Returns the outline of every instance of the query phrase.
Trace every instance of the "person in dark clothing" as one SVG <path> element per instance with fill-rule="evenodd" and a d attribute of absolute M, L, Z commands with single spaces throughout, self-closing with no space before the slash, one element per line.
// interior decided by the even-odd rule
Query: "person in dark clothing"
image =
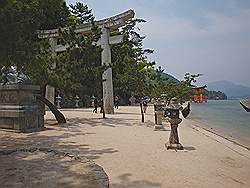
<path fill-rule="evenodd" d="M 145 114 L 147 109 L 148 103 L 147 105 L 147 100 L 143 100 L 142 104 L 143 106 L 143 111 Z"/>
<path fill-rule="evenodd" d="M 94 108 L 93 113 L 97 113 L 98 103 L 98 101 L 96 97 L 94 100 Z"/>
<path fill-rule="evenodd" d="M 118 109 L 119 101 L 119 99 L 117 95 L 114 100 L 114 104 L 116 109 Z"/>
<path fill-rule="evenodd" d="M 100 104 L 101 110 L 100 108 L 100 113 L 103 113 L 103 99 L 100 99 Z"/>

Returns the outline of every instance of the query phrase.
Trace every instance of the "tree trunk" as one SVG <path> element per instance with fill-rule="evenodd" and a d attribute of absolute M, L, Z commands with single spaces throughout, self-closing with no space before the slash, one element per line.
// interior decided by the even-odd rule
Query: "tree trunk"
<path fill-rule="evenodd" d="M 66 123 L 66 119 L 62 113 L 56 108 L 56 106 L 49 101 L 44 97 L 38 96 L 36 96 L 38 100 L 39 100 L 43 103 L 46 104 L 51 111 L 54 115 L 56 119 L 59 124 L 62 123 Z"/>

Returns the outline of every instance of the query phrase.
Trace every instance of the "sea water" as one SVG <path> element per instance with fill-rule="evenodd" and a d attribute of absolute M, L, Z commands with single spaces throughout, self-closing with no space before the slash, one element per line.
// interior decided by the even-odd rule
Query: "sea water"
<path fill-rule="evenodd" d="M 250 112 L 246 112 L 240 104 L 239 100 L 209 100 L 208 103 L 191 103 L 191 112 L 189 118 L 195 121 L 201 122 L 205 126 L 210 129 L 214 129 L 215 130 L 227 137 L 231 137 L 231 138 L 248 147 L 250 147 Z"/>

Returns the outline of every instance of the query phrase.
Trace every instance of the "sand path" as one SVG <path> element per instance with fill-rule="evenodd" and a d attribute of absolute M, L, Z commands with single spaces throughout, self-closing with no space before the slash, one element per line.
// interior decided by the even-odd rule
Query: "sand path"
<path fill-rule="evenodd" d="M 183 151 L 166 150 L 164 145 L 168 139 L 169 132 L 169 128 L 165 122 L 167 131 L 153 131 L 154 119 L 152 106 L 149 108 L 146 116 L 146 123 L 140 123 L 139 107 L 122 107 L 113 115 L 107 115 L 107 119 L 102 119 L 100 114 L 93 114 L 90 109 L 68 110 L 63 111 L 69 122 L 61 127 L 53 126 L 52 115 L 47 112 L 46 119 L 51 126 L 47 126 L 48 130 L 40 132 L 25 134 L 4 133 L 0 132 L 1 140 L 0 149 L 30 145 L 38 147 L 40 146 L 69 151 L 85 156 L 90 159 L 94 160 L 97 164 L 101 165 L 109 176 L 111 188 L 150 188 L 159 187 L 163 188 L 174 187 L 216 187 L 220 188 L 241 187 L 250 187 L 250 151 L 232 143 L 222 138 L 193 125 L 192 120 L 184 120 L 179 127 L 180 140 L 184 147 Z"/>

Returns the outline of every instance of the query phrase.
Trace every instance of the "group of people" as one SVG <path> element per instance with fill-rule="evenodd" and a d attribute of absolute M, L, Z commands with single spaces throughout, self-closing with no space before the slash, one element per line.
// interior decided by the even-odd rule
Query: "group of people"
<path fill-rule="evenodd" d="M 101 107 L 100 112 L 101 113 L 103 113 L 103 101 L 101 98 L 98 102 L 98 98 L 96 97 L 95 97 L 92 103 L 93 107 L 94 105 L 93 113 L 97 113 L 98 106 L 100 106 Z"/>
<path fill-rule="evenodd" d="M 98 100 L 98 99 L 97 97 L 93 97 L 93 99 L 94 99 L 92 103 L 94 104 L 92 104 L 94 108 L 93 111 L 93 113 L 97 113 L 98 106 L 99 106 L 101 107 L 100 112 L 101 113 L 103 113 L 103 99 Z M 118 109 L 119 103 L 119 97 L 117 96 L 115 96 L 114 101 L 114 106 L 117 110 Z"/>
<path fill-rule="evenodd" d="M 101 98 L 99 101 L 97 97 L 93 97 L 92 106 L 94 107 L 93 112 L 93 113 L 97 113 L 98 106 L 100 106 L 101 107 L 100 112 L 101 113 L 103 113 L 103 101 Z M 146 98 L 142 98 L 141 102 L 142 104 L 144 114 L 145 113 L 146 113 L 148 105 L 148 100 Z M 119 97 L 117 96 L 115 96 L 114 101 L 114 108 L 117 109 L 119 108 Z"/>

